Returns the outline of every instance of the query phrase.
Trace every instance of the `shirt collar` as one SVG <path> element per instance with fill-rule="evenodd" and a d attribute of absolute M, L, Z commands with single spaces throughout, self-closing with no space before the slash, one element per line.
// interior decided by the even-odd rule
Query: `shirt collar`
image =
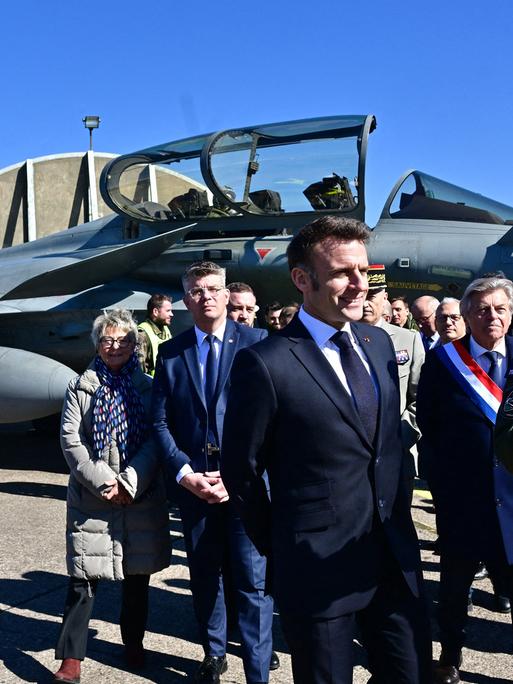
<path fill-rule="evenodd" d="M 226 327 L 227 319 L 225 318 L 221 324 L 212 334 L 215 337 L 221 342 L 223 341 L 225 331 Z M 198 347 L 202 345 L 206 337 L 209 333 L 203 331 L 195 325 L 194 328 L 196 336 Z"/>
<path fill-rule="evenodd" d="M 354 341 L 349 322 L 345 322 L 343 326 L 338 329 L 312 316 L 306 312 L 302 305 L 298 314 L 300 320 L 312 337 L 316 343 L 318 347 L 324 347 L 329 342 L 331 337 L 339 330 L 342 330 L 348 332 L 352 341 Z"/>
<path fill-rule="evenodd" d="M 478 358 L 489 351 L 491 351 L 481 346 L 471 335 L 470 340 L 470 351 L 471 355 L 474 359 Z M 503 337 L 500 342 L 493 350 L 494 352 L 498 352 L 499 355 L 504 358 L 506 357 L 506 345 L 505 340 Z"/>
<path fill-rule="evenodd" d="M 438 332 L 436 331 L 429 336 L 424 335 L 425 339 L 430 341 L 433 344 L 439 340 L 440 338 L 440 336 Z"/>

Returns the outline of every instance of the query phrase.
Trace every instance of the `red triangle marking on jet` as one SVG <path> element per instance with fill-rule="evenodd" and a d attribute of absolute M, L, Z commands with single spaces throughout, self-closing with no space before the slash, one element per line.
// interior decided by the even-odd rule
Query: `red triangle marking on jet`
<path fill-rule="evenodd" d="M 256 248 L 256 252 L 257 252 L 259 256 L 261 261 L 275 248 Z"/>

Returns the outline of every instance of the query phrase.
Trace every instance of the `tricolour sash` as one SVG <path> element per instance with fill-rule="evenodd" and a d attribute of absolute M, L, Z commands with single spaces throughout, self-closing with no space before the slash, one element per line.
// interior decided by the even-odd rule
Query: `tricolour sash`
<path fill-rule="evenodd" d="M 494 383 L 485 371 L 474 360 L 460 340 L 446 344 L 435 349 L 439 358 L 465 392 L 474 402 L 491 422 L 495 424 L 498 410 L 502 400 L 503 390 Z"/>

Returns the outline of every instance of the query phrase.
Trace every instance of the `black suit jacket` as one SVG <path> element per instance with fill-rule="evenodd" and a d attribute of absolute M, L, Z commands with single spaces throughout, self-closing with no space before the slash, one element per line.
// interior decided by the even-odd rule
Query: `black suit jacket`
<path fill-rule="evenodd" d="M 509 563 L 513 564 L 513 477 L 498 461 L 494 453 L 493 435 L 494 425 L 446 368 L 435 349 L 428 353 L 421 374 L 417 395 L 417 421 L 423 435 L 418 449 L 435 502 L 442 551 L 477 560 L 503 561 L 505 552 Z M 505 336 L 508 368 L 513 369 L 513 338 Z M 466 335 L 461 341 L 470 352 L 470 336 Z"/>
<path fill-rule="evenodd" d="M 412 591 L 417 595 L 419 562 L 418 545 L 409 510 L 408 497 L 400 476 L 402 457 L 397 363 L 389 336 L 381 328 L 355 323 L 352 328 L 372 367 L 379 386 L 380 408 L 375 446 L 370 444 L 351 399 L 328 362 L 297 316 L 286 329 L 236 356 L 226 414 L 221 468 L 224 481 L 245 522 L 249 534 L 260 551 L 269 555 L 272 562 L 273 593 L 282 611 L 322 617 L 332 617 L 363 608 L 368 603 L 381 579 L 386 548 L 391 549 Z M 271 498 L 269 502 L 261 476 L 264 470 L 268 472 Z"/>

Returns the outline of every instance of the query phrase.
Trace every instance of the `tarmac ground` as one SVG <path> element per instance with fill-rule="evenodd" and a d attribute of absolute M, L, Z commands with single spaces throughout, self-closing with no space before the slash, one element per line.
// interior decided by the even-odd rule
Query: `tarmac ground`
<path fill-rule="evenodd" d="M 50 682 L 57 667 L 53 651 L 62 615 L 67 584 L 64 556 L 65 504 L 67 478 L 66 467 L 56 437 L 38 433 L 23 426 L 3 426 L 0 432 L 2 443 L 0 461 L 0 684 L 15 682 Z M 141 682 L 176 684 L 192 678 L 204 654 L 198 642 L 189 589 L 188 574 L 178 512 L 170 508 L 170 524 L 173 550 L 171 567 L 151 577 L 150 614 L 145 644 L 148 654 L 148 666 L 136 675 L 124 668 L 118 624 L 119 583 L 107 582 L 100 583 L 89 633 L 88 655 L 82 666 L 82 683 L 134 684 Z M 473 608 L 469 615 L 467 645 L 461 670 L 462 681 L 471 684 L 497 684 L 513 681 L 511 616 L 494 613 L 493 595 L 489 579 L 474 583 Z M 419 489 L 414 496 L 413 513 L 420 540 L 425 578 L 433 617 L 435 615 L 438 584 L 438 558 L 431 550 L 436 535 L 434 517 L 429 493 Z M 270 684 L 290 684 L 292 680 L 289 656 L 275 615 L 274 646 L 281 659 L 281 668 L 271 674 Z M 223 684 L 245 684 L 239 645 L 235 640 L 230 642 L 228 652 L 228 670 L 222 678 Z M 369 678 L 363 650 L 355 641 L 355 684 L 364 684 Z M 434 657 L 439 655 L 436 624 L 433 619 Z"/>

